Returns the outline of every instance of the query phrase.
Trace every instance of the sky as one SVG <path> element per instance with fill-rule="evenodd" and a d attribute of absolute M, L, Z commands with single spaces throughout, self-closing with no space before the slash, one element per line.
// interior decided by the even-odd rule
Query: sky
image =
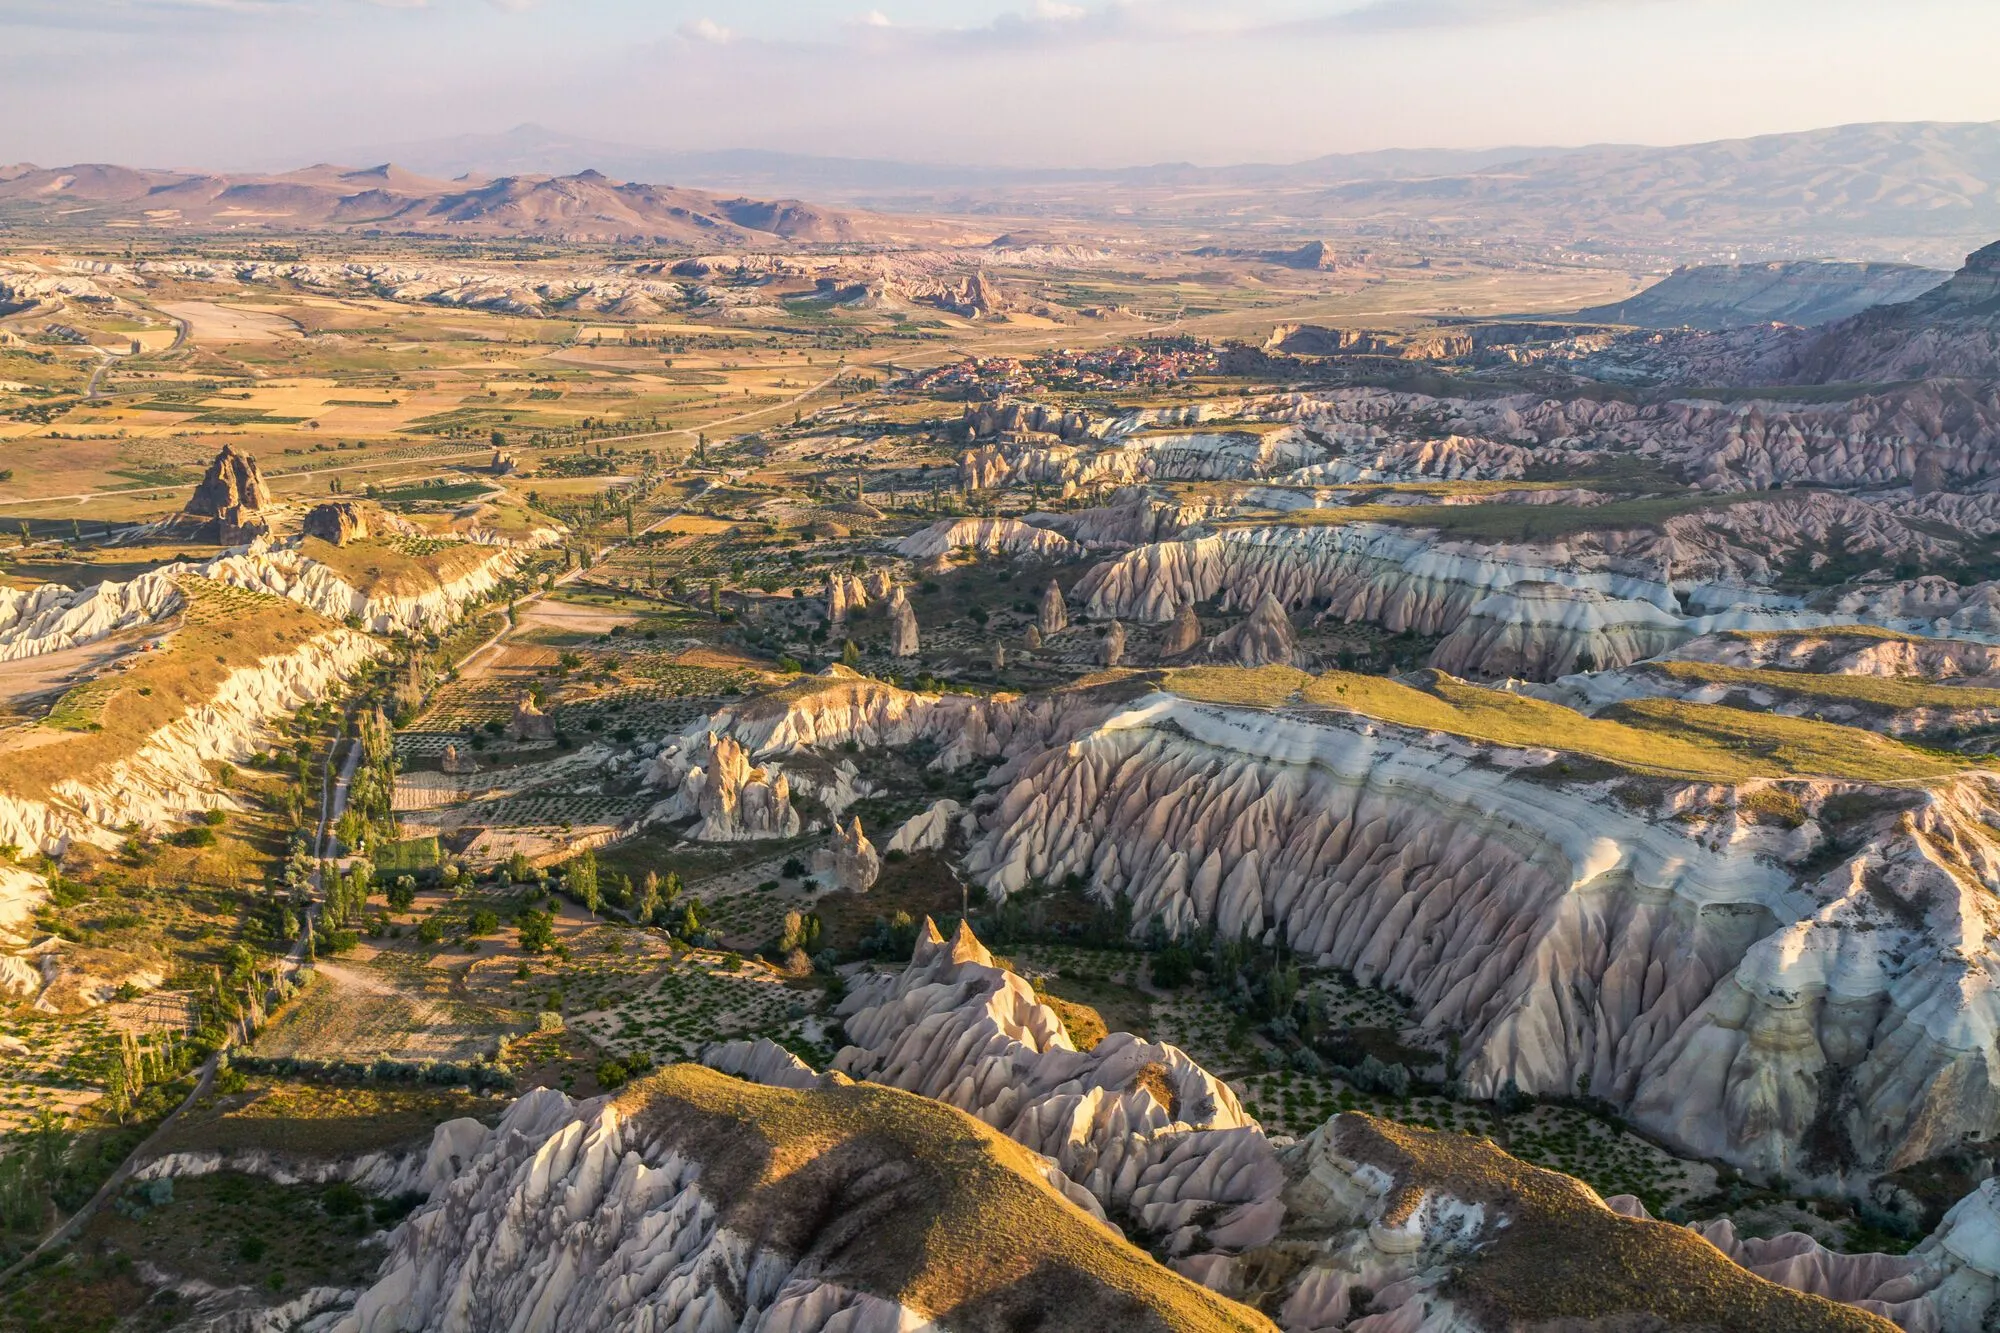
<path fill-rule="evenodd" d="M 212 170 L 336 159 L 351 148 L 502 131 L 528 121 L 579 136 L 664 149 L 760 148 L 813 154 L 1000 166 L 1106 166 L 1164 162 L 1270 162 L 1381 148 L 1691 142 L 1870 120 L 2000 120 L 2000 80 L 1991 76 L 1991 52 L 2000 46 L 2000 5 L 1988 0 L 1164 0 L 58 0 L 0 0 L 0 162 L 106 162 Z"/>

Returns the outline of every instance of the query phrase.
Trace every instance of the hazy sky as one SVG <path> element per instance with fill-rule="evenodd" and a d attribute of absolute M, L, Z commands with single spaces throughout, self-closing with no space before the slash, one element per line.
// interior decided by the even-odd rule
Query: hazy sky
<path fill-rule="evenodd" d="M 114 161 L 189 168 L 321 159 L 348 147 L 498 131 L 529 120 L 574 134 L 664 148 L 758 147 L 827 154 L 1021 165 L 1268 161 L 1371 148 L 1690 141 L 1874 119 L 2000 120 L 2000 82 L 1990 71 L 2000 40 L 2000 3 L 1984 0 L 1150 0 L 313 0 L 0 0 L 0 161 Z"/>

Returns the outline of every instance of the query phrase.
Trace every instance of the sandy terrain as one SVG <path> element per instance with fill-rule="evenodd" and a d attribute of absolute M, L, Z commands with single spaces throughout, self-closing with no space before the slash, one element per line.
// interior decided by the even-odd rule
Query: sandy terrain
<path fill-rule="evenodd" d="M 258 309 L 205 302 L 161 303 L 160 310 L 189 322 L 193 339 L 198 343 L 205 342 L 241 343 L 274 341 L 302 337 L 295 325 L 279 316 Z"/>

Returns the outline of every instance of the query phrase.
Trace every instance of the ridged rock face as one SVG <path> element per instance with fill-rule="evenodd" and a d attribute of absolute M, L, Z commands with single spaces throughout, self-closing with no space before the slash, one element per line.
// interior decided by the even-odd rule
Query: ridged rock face
<path fill-rule="evenodd" d="M 365 515 L 360 506 L 352 502 L 330 502 L 313 507 L 304 517 L 302 528 L 304 536 L 317 538 L 336 546 L 345 546 L 348 542 L 368 537 L 369 530 Z"/>
<path fill-rule="evenodd" d="M 1028 514 L 1026 522 L 1061 534 L 1087 549 L 1124 548 L 1137 544 L 1170 539 L 1194 525 L 1229 512 L 1233 503 L 1227 495 L 1206 493 L 1179 498 L 1155 496 L 1149 487 L 1133 486 L 1116 490 L 1105 505 L 1086 508 Z"/>
<path fill-rule="evenodd" d="M 1153 1329 L 1165 1333 L 1269 1333 L 1271 1324 L 1166 1272 L 1064 1199 L 1041 1162 L 958 1113 L 888 1089 L 847 1086 L 760 1088 L 699 1067 L 677 1066 L 612 1098 L 578 1102 L 546 1089 L 523 1096 L 449 1180 L 391 1236 L 380 1277 L 342 1313 L 317 1325 L 333 1333 L 407 1333 L 411 1330 L 758 1330 L 762 1333 L 908 1333 L 923 1329 Z M 951 1237 L 950 1256 L 926 1243 L 934 1234 Z"/>
<path fill-rule="evenodd" d="M 1783 1286 L 1827 1297 L 1886 1318 L 1908 1333 L 1975 1333 L 1991 1296 L 1969 1322 L 1948 1317 L 1933 1298 L 1957 1264 L 1939 1262 L 1916 1254 L 1846 1253 L 1826 1249 L 1810 1233 L 1790 1232 L 1767 1238 L 1740 1236 L 1728 1217 L 1692 1224 L 1688 1227 L 1748 1271 Z M 1627 1194 L 1605 1199 L 1606 1206 L 1624 1216 L 1647 1220 L 1651 1215 L 1640 1200 Z M 1979 1257 L 1986 1264 L 2000 1263 L 2000 1245 L 1987 1244 Z M 1991 1211 L 1991 1195 L 1981 1210 Z M 1965 1203 L 1982 1199 L 1977 1191 Z M 1944 1257 L 1933 1243 L 1932 1253 Z M 2000 1218 L 1986 1218 L 1989 1226 Z"/>
<path fill-rule="evenodd" d="M 1043 592 L 1038 619 L 1038 628 L 1044 637 L 1061 632 L 1068 627 L 1067 606 L 1060 586 L 1053 578 Z"/>
<path fill-rule="evenodd" d="M 1836 629 L 1785 635 L 1716 635 L 1692 641 L 1674 652 L 1674 658 L 1752 669 L 1775 669 L 1885 678 L 1917 677 L 1938 680 L 2000 673 L 2000 646 L 1952 639 L 1914 639 L 1843 633 Z"/>
<path fill-rule="evenodd" d="M 889 839 L 884 850 L 908 852 L 943 849 L 949 842 L 953 828 L 965 811 L 957 801 L 946 798 L 932 803 L 924 812 L 905 821 Z"/>
<path fill-rule="evenodd" d="M 1449 636 L 1434 664 L 1464 674 L 1550 679 L 1587 661 L 1600 668 L 1621 666 L 1713 630 L 1805 627 L 1865 622 L 1911 632 L 2000 637 L 2000 585 L 1959 586 L 1935 577 L 1848 593 L 1827 610 L 1806 610 L 1798 600 L 1768 589 L 1788 559 L 1835 544 L 1880 560 L 1945 562 L 1954 550 L 1877 505 L 1818 495 L 1785 502 L 1752 502 L 1666 520 L 1657 530 L 1584 531 L 1562 541 L 1514 544 L 1467 541 L 1428 530 L 1371 523 L 1248 526 L 1139 547 L 1092 567 L 1074 589 L 1090 618 L 1125 617 L 1159 624 L 1189 602 L 1218 597 L 1224 609 L 1254 607 L 1268 595 L 1287 608 L 1317 607 L 1321 619 L 1374 622 L 1390 630 Z"/>
<path fill-rule="evenodd" d="M 217 784 L 209 765 L 219 761 L 240 764 L 272 743 L 269 723 L 327 695 L 336 683 L 385 651 L 375 639 L 344 629 L 331 629 L 288 652 L 230 674 L 209 701 L 147 737 L 130 756 L 102 770 L 68 777 L 54 787 L 55 801 L 42 801 L 0 792 L 0 842 L 57 852 L 73 837 L 102 846 L 116 846 L 129 823 L 156 832 L 177 824 L 193 812 L 229 807 L 231 799 Z"/>
<path fill-rule="evenodd" d="M 1283 477 L 1284 481 L 1303 484 L 1337 484 L 1422 479 L 1461 480 L 1519 480 L 1534 463 L 1558 461 L 1547 451 L 1540 453 L 1498 441 L 1453 435 L 1440 439 L 1400 441 L 1375 450 L 1301 468 Z"/>
<path fill-rule="evenodd" d="M 914 559 L 935 558 L 964 548 L 990 554 L 1024 555 L 1043 560 L 1063 560 L 1083 556 L 1084 549 L 1059 533 L 1015 519 L 946 519 L 909 536 L 896 547 L 898 554 Z"/>
<path fill-rule="evenodd" d="M 1207 654 L 1213 659 L 1245 667 L 1272 665 L 1296 666 L 1300 656 L 1293 628 L 1283 608 L 1268 592 L 1259 601 L 1249 616 L 1211 641 Z"/>
<path fill-rule="evenodd" d="M 1060 1019 L 1019 976 L 999 966 L 963 924 L 949 943 L 927 921 L 911 963 L 901 974 L 864 977 L 838 1009 L 851 1042 L 834 1060 L 839 1071 L 949 1102 L 1050 1159 L 1112 1216 L 1180 1254 L 1196 1246 L 1233 1252 L 1273 1240 L 1283 1209 L 1276 1199 L 1283 1180 L 1270 1146 L 1230 1090 L 1175 1047 L 1114 1033 L 1088 1051 L 1077 1052 Z"/>
<path fill-rule="evenodd" d="M 1347 1328 L 1479 1333 L 1542 1325 L 1529 1314 L 1555 1295 L 1595 1309 L 1576 1330 L 1735 1328 L 1760 1315 L 1783 1327 L 1886 1333 L 1894 1326 L 1826 1299 L 1828 1284 L 1860 1303 L 1887 1301 L 1909 1330 L 1935 1330 L 1934 1280 L 1901 1296 L 1891 1288 L 1923 1263 L 1886 1256 L 1828 1256 L 1818 1265 L 1772 1264 L 1778 1291 L 1688 1231 L 1650 1221 L 1630 1200 L 1606 1204 L 1579 1181 L 1515 1161 L 1489 1142 L 1353 1115 L 1337 1116 L 1299 1143 L 1272 1144 L 1229 1093 L 1177 1049 L 1117 1032 L 1078 1052 L 1058 1017 L 1021 978 L 997 964 L 963 924 L 948 943 L 927 920 L 908 967 L 898 975 L 864 974 L 839 1011 L 853 1044 L 836 1056 L 837 1068 L 952 1103 L 1051 1159 L 1058 1189 L 1167 1256 L 1172 1267 L 1222 1294 L 1271 1310 L 1290 1333 Z M 710 1048 L 705 1064 L 777 1087 L 812 1087 L 814 1071 L 767 1039 Z M 1791 1254 L 1800 1237 L 1758 1243 Z"/>
<path fill-rule="evenodd" d="M 1065 497 L 1091 486 L 1125 486 L 1152 480 L 1246 480 L 1279 476 L 1326 460 L 1326 450 L 1306 431 L 1280 423 L 1264 429 L 1200 428 L 1196 420 L 1161 422 L 1159 410 L 1128 414 L 1108 427 L 1103 443 L 1057 441 L 1033 436 L 973 448 L 960 458 L 961 481 L 971 490 L 1030 484 L 1058 486 Z"/>
<path fill-rule="evenodd" d="M 2000 431 L 2000 390 L 1987 383 L 1937 380 L 1827 405 L 1775 401 L 1719 402 L 1687 397 L 1649 405 L 1516 395 L 1489 399 L 1450 398 L 1377 389 L 1351 389 L 1260 398 L 1231 406 L 1244 415 L 1290 420 L 1330 441 L 1349 459 L 1370 460 L 1387 448 L 1455 435 L 1521 446 L 1546 463 L 1574 462 L 1584 450 L 1639 451 L 1690 472 L 1704 488 L 1731 491 L 1766 488 L 1775 482 L 1843 487 L 1904 485 L 1916 474 L 1921 454 L 1935 455 L 1937 480 L 1948 487 L 1994 475 Z M 1742 358 L 1760 351 L 1714 346 L 1739 335 L 1696 334 L 1691 338 L 1716 352 L 1699 383 L 1741 383 Z M 1749 342 L 1768 343 L 1769 334 L 1753 329 Z"/>
<path fill-rule="evenodd" d="M 232 444 L 225 444 L 210 465 L 184 510 L 186 514 L 199 518 L 220 519 L 233 511 L 258 511 L 272 506 L 273 498 L 254 457 L 238 452 Z"/>
<path fill-rule="evenodd" d="M 1984 960 L 1992 957 L 1983 902 L 2000 882 L 2000 850 L 1986 821 L 2000 795 L 1987 777 L 1962 778 L 1918 795 L 1827 783 L 1800 784 L 1808 823 L 1793 831 L 1727 817 L 1718 836 L 1632 811 L 1611 794 L 1614 782 L 1562 786 L 1511 774 L 1548 763 L 1550 755 L 1421 736 L 1360 719 L 1313 720 L 1151 696 L 1041 754 L 1017 757 L 966 858 L 967 870 L 997 896 L 1076 873 L 1106 902 L 1125 894 L 1138 922 L 1271 940 L 1409 997 L 1426 1025 L 1462 1034 L 1461 1082 L 1472 1096 L 1494 1096 L 1510 1081 L 1525 1091 L 1569 1095 L 1581 1087 L 1627 1108 L 1632 1120 L 1688 1153 L 1800 1178 L 1834 1178 L 1905 1166 L 2000 1132 L 2000 1102 L 1984 1074 L 2000 1006 Z M 1862 850 L 1822 873 L 1798 864 L 1824 835 L 1814 812 L 1837 793 L 1882 811 L 1862 829 L 1841 825 Z M 1686 786 L 1661 792 L 1659 809 L 1727 807 L 1729 789 Z M 1845 1144 L 1832 1158 L 1805 1147 L 1816 1125 Z"/>
<path fill-rule="evenodd" d="M 50 583 L 24 591 L 0 587 L 0 661 L 10 661 L 83 645 L 129 629 L 161 621 L 180 609 L 184 602 L 171 571 L 153 571 L 125 583 L 107 582 L 76 589 Z"/>
<path fill-rule="evenodd" d="M 1642 600 L 1609 598 L 1594 590 L 1537 582 L 1524 582 L 1476 602 L 1433 652 L 1430 665 L 1458 676 L 1548 681 L 1574 672 L 1606 669 L 1656 656 L 1685 642 L 1694 632 L 1684 620 Z"/>

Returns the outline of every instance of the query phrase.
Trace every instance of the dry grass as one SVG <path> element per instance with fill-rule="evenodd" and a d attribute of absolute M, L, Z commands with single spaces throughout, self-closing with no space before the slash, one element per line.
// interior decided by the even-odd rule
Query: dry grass
<path fill-rule="evenodd" d="M 853 1085 L 801 1091 L 745 1083 L 697 1066 L 679 1065 L 643 1081 L 622 1093 L 619 1103 L 668 1143 L 703 1162 L 701 1188 L 722 1212 L 721 1224 L 781 1251 L 811 1257 L 823 1278 L 900 1302 L 967 1333 L 1007 1333 L 1022 1328 L 1098 1333 L 1102 1330 L 1272 1330 L 1270 1321 L 1167 1270 L 1071 1205 L 1048 1184 L 1035 1155 L 956 1108 L 883 1086 Z"/>
<path fill-rule="evenodd" d="M 1739 782 L 1760 778 L 1817 776 L 1881 782 L 1938 779 L 1969 767 L 1963 758 L 1920 749 L 1859 729 L 1719 707 L 1662 700 L 1642 700 L 1620 705 L 1603 718 L 1590 718 L 1560 705 L 1474 685 L 1435 671 L 1420 673 L 1418 687 L 1387 678 L 1334 671 L 1318 677 L 1286 667 L 1198 668 L 1167 673 L 1163 687 L 1187 697 L 1234 706 L 1274 708 L 1292 702 L 1347 711 L 1398 725 L 1512 747 L 1551 749 L 1586 756 L 1640 774 L 1704 781 Z"/>
<path fill-rule="evenodd" d="M 43 723 L 8 734 L 0 745 L 0 789 L 34 799 L 45 797 L 65 778 L 83 778 L 133 754 L 156 732 L 213 699 L 224 680 L 233 672 L 295 650 L 311 639 L 334 628 L 331 622 L 283 598 L 186 576 L 178 582 L 187 603 L 169 640 L 156 652 L 131 655 L 128 667 L 65 692 Z"/>
<path fill-rule="evenodd" d="M 1481 1137 L 1423 1130 L 1354 1112 L 1340 1116 L 1333 1130 L 1342 1153 L 1385 1169 L 1396 1179 L 1383 1219 L 1392 1224 L 1409 1216 L 1433 1192 L 1475 1202 L 1510 1219 L 1478 1257 L 1447 1282 L 1446 1291 L 1492 1327 L 1584 1326 L 1681 1331 L 1752 1328 L 1762 1333 L 1891 1333 L 1895 1325 L 1853 1307 L 1785 1288 L 1749 1273 L 1685 1227 L 1625 1218 L 1604 1208 L 1591 1189 L 1567 1175 L 1526 1165 Z"/>
<path fill-rule="evenodd" d="M 301 549 L 307 557 L 332 569 L 344 581 L 367 595 L 419 595 L 454 581 L 489 563 L 499 553 L 493 548 L 465 542 L 430 542 L 416 538 L 370 538 L 338 547 L 316 538 L 304 538 Z"/>
<path fill-rule="evenodd" d="M 1852 675 L 1826 675 L 1788 670 L 1743 668 L 1690 661 L 1672 661 L 1655 664 L 1654 668 L 1677 680 L 1695 684 L 1737 685 L 1789 695 L 1812 697 L 1897 711 L 1925 709 L 2000 708 L 2000 689 L 1949 686 L 1922 679 Z"/>
<path fill-rule="evenodd" d="M 266 1151 L 311 1158 L 342 1157 L 425 1141 L 437 1124 L 461 1117 L 490 1118 L 505 1104 L 458 1090 L 438 1088 L 341 1087 L 254 1079 L 246 1092 L 211 1095 L 173 1125 L 160 1151 Z"/>
<path fill-rule="evenodd" d="M 1036 999 L 1056 1012 L 1073 1044 L 1079 1051 L 1090 1051 L 1109 1034 L 1109 1028 L 1103 1016 L 1090 1005 L 1065 999 L 1038 989 Z"/>

